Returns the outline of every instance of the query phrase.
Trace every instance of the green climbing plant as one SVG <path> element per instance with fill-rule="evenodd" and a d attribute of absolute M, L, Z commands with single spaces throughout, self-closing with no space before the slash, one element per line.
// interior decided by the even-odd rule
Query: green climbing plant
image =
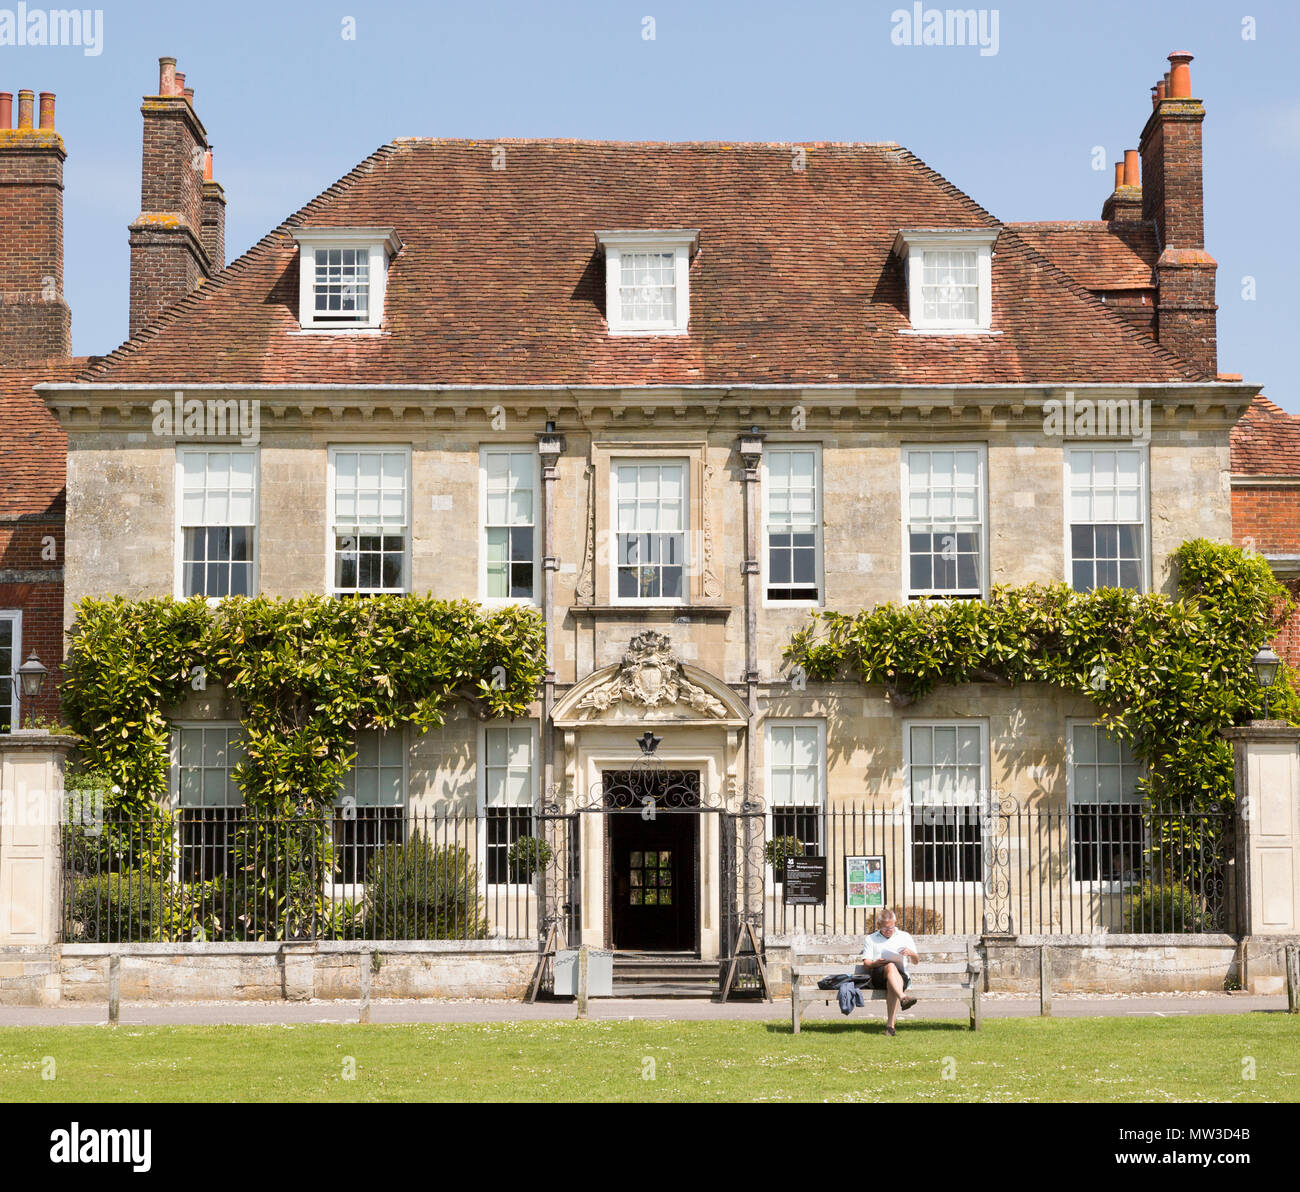
<path fill-rule="evenodd" d="M 1110 589 L 1077 594 L 1064 584 L 994 588 L 987 601 L 892 603 L 853 614 L 821 612 L 793 636 L 785 652 L 787 661 L 818 681 L 853 676 L 866 685 L 880 685 L 895 703 L 909 704 L 942 685 L 987 682 L 1011 684 L 1046 683 L 1093 698 L 1100 722 L 1149 763 L 1143 787 L 1152 804 L 1201 809 L 1225 805 L 1233 800 L 1233 754 L 1221 730 L 1260 714 L 1263 702 L 1250 661 L 1295 607 L 1263 558 L 1235 547 L 1197 538 L 1176 550 L 1178 597 Z M 1284 671 L 1270 694 L 1270 716 L 1300 723 L 1295 675 Z"/>
<path fill-rule="evenodd" d="M 361 600 L 232 598 L 212 608 L 203 600 L 85 600 L 78 605 L 61 692 L 64 715 L 80 738 L 83 770 L 113 796 L 108 811 L 150 818 L 167 793 L 169 718 L 189 693 L 220 684 L 241 708 L 245 758 L 232 772 L 252 815 L 238 830 L 234 845 L 239 865 L 256 880 L 252 893 L 288 938 L 309 933 L 333 910 L 322 902 L 321 875 L 333 864 L 326 826 L 361 730 L 413 726 L 422 731 L 443 724 L 450 704 L 466 700 L 486 718 L 525 714 L 537 693 L 544 671 L 544 625 L 536 610 L 513 606 L 487 611 L 473 603 L 412 596 L 381 596 Z M 275 854 L 274 868 L 258 861 Z"/>

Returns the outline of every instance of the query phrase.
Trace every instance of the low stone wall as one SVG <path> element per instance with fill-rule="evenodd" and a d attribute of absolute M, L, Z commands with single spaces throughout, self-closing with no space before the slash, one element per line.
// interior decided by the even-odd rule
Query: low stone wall
<path fill-rule="evenodd" d="M 359 998 L 364 964 L 371 967 L 371 998 L 522 998 L 534 970 L 538 952 L 530 941 L 487 940 L 367 943 L 263 944 L 70 944 L 50 949 L 0 947 L 0 1005 L 56 1005 L 59 1001 L 107 1003 L 109 956 L 120 955 L 120 994 L 123 1002 L 261 1001 Z M 1040 953 L 1046 947 L 1051 991 L 1058 994 L 1217 991 L 1242 984 L 1241 945 L 1228 935 L 1102 935 L 1090 936 L 919 936 L 917 945 L 928 960 L 962 960 L 971 942 L 986 959 L 985 991 L 1039 994 Z M 850 961 L 861 950 L 862 936 L 768 935 L 766 943 L 768 971 L 775 997 L 789 997 L 791 950 Z M 1284 991 L 1282 948 L 1289 938 L 1268 949 L 1248 941 L 1246 973 L 1252 992 L 1271 993 Z"/>
<path fill-rule="evenodd" d="M 1285 952 L 1288 947 L 1300 947 L 1300 935 L 1276 935 L 1272 936 L 1253 936 L 1247 939 L 1244 945 L 1246 978 L 1244 982 L 1252 992 L 1268 995 L 1287 993 Z"/>
<path fill-rule="evenodd" d="M 60 969 L 58 949 L 17 946 L 2 946 L 0 950 L 0 1005 L 21 1005 L 36 1006 L 55 1005 L 59 1002 L 60 980 Z"/>
<path fill-rule="evenodd" d="M 968 943 L 975 943 L 985 964 L 985 992 L 1040 993 L 1040 953 L 1046 947 L 1050 988 L 1055 993 L 1152 993 L 1182 991 L 1221 991 L 1241 983 L 1240 947 L 1232 935 L 1155 935 L 1102 934 L 1086 936 L 1024 936 L 1008 937 L 947 936 L 918 937 L 917 945 L 924 958 L 936 961 L 964 960 Z M 862 936 L 767 936 L 768 973 L 777 996 L 789 996 L 791 951 L 848 960 L 862 950 Z"/>
<path fill-rule="evenodd" d="M 371 998 L 522 998 L 537 961 L 537 946 L 527 941 L 486 940 L 365 943 L 324 942 L 313 944 L 126 944 L 64 945 L 61 950 L 61 998 L 71 1002 L 107 1002 L 110 955 L 120 955 L 120 994 L 123 1001 L 203 1001 L 359 999 L 363 964 L 371 967 Z"/>

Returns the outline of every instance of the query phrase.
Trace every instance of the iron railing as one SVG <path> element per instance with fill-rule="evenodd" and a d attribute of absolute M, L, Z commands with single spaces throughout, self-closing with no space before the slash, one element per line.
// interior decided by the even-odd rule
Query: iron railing
<path fill-rule="evenodd" d="M 1048 934 L 1232 932 L 1235 926 L 1233 811 L 1188 811 L 1146 808 L 1135 804 L 1080 804 L 1069 810 L 1021 809 L 1013 800 L 996 797 L 984 806 L 940 806 L 904 810 L 871 806 L 774 810 L 771 834 L 776 852 L 770 870 L 773 932 L 851 935 L 872 929 L 877 910 L 850 902 L 878 901 L 898 912 L 901 925 L 914 932 L 964 934 Z M 827 897 L 822 905 L 786 905 L 780 870 L 781 849 L 826 857 Z M 882 889 L 849 889 L 847 866 L 852 857 L 877 857 L 883 870 Z"/>
<path fill-rule="evenodd" d="M 536 939 L 540 927 L 535 875 L 546 856 L 529 811 L 456 817 L 388 808 L 360 808 L 328 817 L 278 818 L 253 816 L 238 808 L 208 808 L 140 816 L 109 815 L 99 822 L 73 822 L 64 827 L 64 939 L 79 942 L 158 941 L 480 939 L 487 938 Z"/>
<path fill-rule="evenodd" d="M 209 808 L 74 821 L 64 826 L 63 937 L 70 942 L 157 942 L 274 940 L 545 939 L 556 926 L 561 942 L 579 937 L 583 864 L 602 850 L 582 850 L 580 814 L 521 809 L 459 816 L 370 807 L 323 817 L 270 818 L 231 808 Z M 1233 812 L 1157 810 L 1130 805 L 1079 805 L 1071 810 L 1024 809 L 997 797 L 983 806 L 895 809 L 872 806 L 789 808 L 721 815 L 717 857 L 700 856 L 700 866 L 717 865 L 724 953 L 734 947 L 746 922 L 757 932 L 853 935 L 872 929 L 878 903 L 895 908 L 905 929 L 924 934 L 1089 934 L 1099 932 L 1233 932 L 1236 924 Z M 818 905 L 786 905 L 780 858 L 791 852 L 826 858 L 827 898 Z M 855 857 L 879 858 L 880 889 L 849 888 L 848 862 Z"/>

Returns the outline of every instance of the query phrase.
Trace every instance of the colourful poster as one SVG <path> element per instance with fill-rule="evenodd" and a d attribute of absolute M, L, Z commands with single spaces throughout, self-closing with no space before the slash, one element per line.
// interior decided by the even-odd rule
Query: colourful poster
<path fill-rule="evenodd" d="M 846 858 L 846 904 L 849 909 L 866 908 L 879 908 L 884 906 L 884 856 L 851 856 Z"/>

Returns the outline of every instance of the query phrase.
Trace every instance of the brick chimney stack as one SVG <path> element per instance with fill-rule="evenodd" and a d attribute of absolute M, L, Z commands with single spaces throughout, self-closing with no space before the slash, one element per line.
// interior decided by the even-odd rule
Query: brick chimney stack
<path fill-rule="evenodd" d="M 1201 101 L 1192 97 L 1189 66 L 1193 56 L 1182 51 L 1169 54 L 1171 70 L 1153 89 L 1153 110 L 1140 137 L 1142 220 L 1153 223 L 1158 243 L 1156 334 L 1160 342 L 1213 377 L 1217 375 L 1217 345 L 1215 287 L 1217 264 L 1204 247 L 1202 132 L 1205 109 Z"/>
<path fill-rule="evenodd" d="M 209 144 L 206 131 L 192 108 L 193 90 L 185 90 L 185 76 L 177 72 L 175 58 L 161 57 L 158 95 L 144 96 L 141 213 L 129 227 L 131 261 L 129 333 L 133 336 L 158 314 L 224 267 L 225 192 L 209 178 Z"/>
<path fill-rule="evenodd" d="M 35 94 L 28 89 L 18 92 L 18 124 L 13 128 L 13 93 L 0 91 L 0 365 L 24 365 L 71 356 L 70 312 L 63 294 L 63 164 L 67 156 L 61 136 L 55 129 L 55 96 L 43 91 L 39 98 L 39 125 L 34 127 Z"/>
<path fill-rule="evenodd" d="M 226 201 L 223 186 L 213 180 L 213 154 L 210 148 L 205 153 L 202 194 L 203 202 L 202 227 L 202 241 L 214 273 L 225 267 L 225 215 Z"/>
<path fill-rule="evenodd" d="M 1142 196 L 1138 150 L 1125 150 L 1123 161 L 1116 163 L 1115 190 L 1103 206 L 1102 219 L 1109 222 L 1136 222 L 1142 219 Z"/>

